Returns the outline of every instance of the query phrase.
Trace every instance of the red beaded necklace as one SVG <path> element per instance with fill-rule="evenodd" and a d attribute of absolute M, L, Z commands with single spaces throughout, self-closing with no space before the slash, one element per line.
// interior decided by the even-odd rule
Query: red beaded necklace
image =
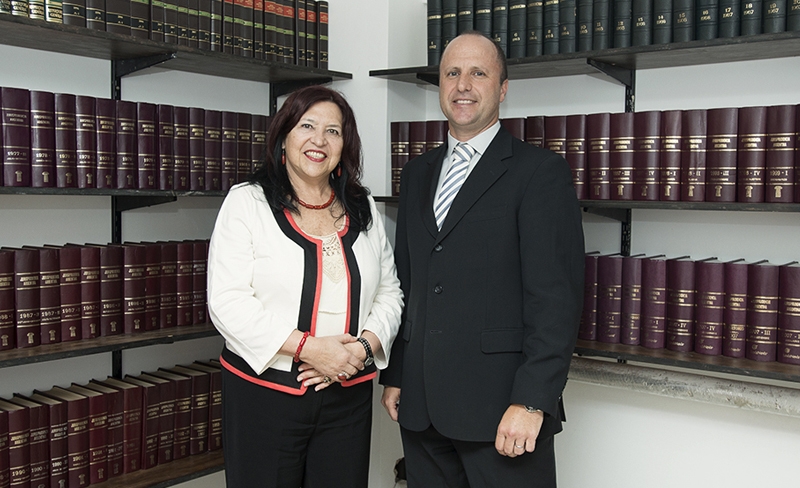
<path fill-rule="evenodd" d="M 335 198 L 335 194 L 333 190 L 331 190 L 331 195 L 329 199 L 326 203 L 319 205 L 312 205 L 305 202 L 298 198 L 296 198 L 297 202 L 302 206 L 309 209 L 314 210 L 319 210 L 327 208 L 332 204 Z"/>

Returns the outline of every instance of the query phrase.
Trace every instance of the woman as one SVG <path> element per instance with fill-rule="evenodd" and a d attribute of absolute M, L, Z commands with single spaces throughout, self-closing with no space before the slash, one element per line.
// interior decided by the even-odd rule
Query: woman
<path fill-rule="evenodd" d="M 248 182 L 232 187 L 221 207 L 210 244 L 208 276 L 209 309 L 213 322 L 227 342 L 220 359 L 223 366 L 223 442 L 227 488 L 280 487 L 367 487 L 373 376 L 388 364 L 389 352 L 400 322 L 402 298 L 390 248 L 375 203 L 358 181 L 361 174 L 361 146 L 353 112 L 340 93 L 317 85 L 293 92 L 275 116 L 268 135 L 266 160 Z"/>

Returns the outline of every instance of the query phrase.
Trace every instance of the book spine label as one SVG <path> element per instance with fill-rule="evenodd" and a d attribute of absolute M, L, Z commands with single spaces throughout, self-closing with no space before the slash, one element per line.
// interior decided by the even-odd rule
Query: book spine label
<path fill-rule="evenodd" d="M 115 246 L 105 246 L 100 249 L 100 293 L 101 301 L 100 332 L 101 336 L 117 335 L 123 333 L 123 257 L 122 248 Z"/>
<path fill-rule="evenodd" d="M 587 199 L 587 192 L 586 149 L 586 116 L 582 114 L 571 115 L 566 117 L 566 148 L 565 157 L 571 169 L 576 194 L 578 199 Z"/>
<path fill-rule="evenodd" d="M 718 37 L 719 19 L 719 0 L 697 0 L 696 7 L 696 39 L 701 40 L 710 40 Z"/>
<path fill-rule="evenodd" d="M 189 186 L 191 190 L 205 190 L 205 157 L 204 153 L 205 141 L 205 113 L 204 109 L 194 107 L 189 109 Z"/>
<path fill-rule="evenodd" d="M 654 0 L 653 5 L 653 29 L 652 44 L 666 44 L 672 42 L 673 23 L 674 19 L 672 14 L 673 0 Z"/>
<path fill-rule="evenodd" d="M 24 89 L 1 87 L 0 92 L 0 99 L 2 104 L 0 108 L 2 135 L 2 164 L 3 176 L 2 181 L 5 186 L 31 186 L 31 151 L 30 95 L 28 90 Z"/>
<path fill-rule="evenodd" d="M 144 332 L 145 327 L 146 291 L 146 247 L 138 245 L 124 245 L 123 295 L 123 308 L 124 334 Z"/>
<path fill-rule="evenodd" d="M 97 136 L 96 140 L 97 148 L 97 188 L 116 188 L 116 106 L 114 100 L 101 98 L 96 98 L 96 124 Z"/>
<path fill-rule="evenodd" d="M 40 248 L 39 252 L 40 314 L 40 324 L 41 344 L 49 344 L 61 342 L 61 309 L 59 252 L 57 248 Z"/>
<path fill-rule="evenodd" d="M 723 38 L 739 37 L 740 33 L 740 27 L 742 10 L 741 7 L 741 0 L 720 0 L 719 5 L 719 22 L 718 37 Z"/>
<path fill-rule="evenodd" d="M 611 114 L 609 164 L 610 166 L 611 200 L 631 200 L 633 196 L 634 143 L 634 115 L 630 112 Z"/>
<path fill-rule="evenodd" d="M 55 98 L 55 135 L 57 186 L 61 188 L 70 188 L 77 187 L 77 148 L 76 117 L 76 95 L 56 93 Z"/>
<path fill-rule="evenodd" d="M 642 290 L 641 345 L 647 348 L 658 349 L 664 348 L 666 343 L 667 266 L 666 260 L 645 258 L 642 263 Z"/>
<path fill-rule="evenodd" d="M 589 173 L 589 199 L 602 200 L 610 199 L 610 130 L 610 113 L 599 113 L 587 115 L 587 139 L 588 145 L 587 162 Z"/>
<path fill-rule="evenodd" d="M 158 105 L 157 112 L 158 123 L 157 127 L 158 141 L 158 185 L 160 190 L 169 190 L 173 189 L 174 179 L 174 169 L 173 150 L 174 138 L 173 105 Z"/>
<path fill-rule="evenodd" d="M 222 168 L 221 163 L 222 159 L 221 146 L 222 131 L 221 120 L 221 111 L 206 110 L 204 123 L 205 131 L 204 147 L 205 169 L 205 190 L 212 191 L 218 191 L 222 189 Z M 266 139 L 263 144 L 266 146 Z"/>
<path fill-rule="evenodd" d="M 118 100 L 116 103 L 117 110 L 116 127 L 117 152 L 116 157 L 116 170 L 117 188 L 123 189 L 128 188 L 136 189 L 138 180 L 136 168 L 137 162 L 137 149 L 136 145 L 137 127 L 136 103 Z"/>
<path fill-rule="evenodd" d="M 607 49 L 611 47 L 612 36 L 611 35 L 613 29 L 612 25 L 611 0 L 595 0 L 593 7 L 593 41 L 592 46 L 594 50 Z"/>
<path fill-rule="evenodd" d="M 100 336 L 101 298 L 101 279 L 100 256 L 100 249 L 89 246 L 80 247 L 81 259 L 81 275 L 80 279 L 81 287 L 81 327 L 78 338 L 88 339 Z"/>
<path fill-rule="evenodd" d="M 54 94 L 50 92 L 30 91 L 30 127 L 31 133 L 30 137 L 31 149 L 31 187 L 54 187 L 56 183 L 55 174 L 55 107 Z"/>
<path fill-rule="evenodd" d="M 661 113 L 656 111 L 640 112 L 634 114 L 634 134 L 633 179 L 633 198 L 636 200 L 655 201 L 659 200 L 660 166 L 660 161 L 662 149 L 661 126 Z"/>
<path fill-rule="evenodd" d="M 723 334 L 724 292 L 724 263 L 698 261 L 696 265 L 696 285 L 697 293 L 695 338 L 694 345 L 694 351 L 700 354 L 709 355 L 720 355 L 722 351 Z"/>
<path fill-rule="evenodd" d="M 662 135 L 661 165 L 659 201 L 679 201 L 681 194 L 681 180 L 680 176 L 681 162 L 681 154 L 682 114 L 680 110 L 662 111 L 661 121 Z"/>
<path fill-rule="evenodd" d="M 35 347 L 41 343 L 40 330 L 41 317 L 40 312 L 40 290 L 39 256 L 36 250 L 26 249 L 14 250 L 15 260 L 14 271 L 16 316 L 16 338 L 17 348 Z"/>
<path fill-rule="evenodd" d="M 743 0 L 741 4 L 742 9 L 741 14 L 740 35 L 745 36 L 760 34 L 762 31 L 762 16 L 763 0 Z"/>
<path fill-rule="evenodd" d="M 701 109 L 699 110 L 687 110 L 683 112 L 682 121 L 681 185 L 681 201 L 702 202 L 705 198 L 707 147 L 707 110 Z"/>
<path fill-rule="evenodd" d="M 673 351 L 688 352 L 692 350 L 694 342 L 694 316 L 696 299 L 695 276 L 695 263 L 690 260 L 668 260 L 667 265 L 667 298 L 666 321 L 666 348 Z"/>
<path fill-rule="evenodd" d="M 794 203 L 795 183 L 795 148 L 796 140 L 795 129 L 796 105 L 778 105 L 768 107 L 767 114 L 766 172 L 767 176 L 766 182 L 765 201 L 769 203 Z"/>
<path fill-rule="evenodd" d="M 597 319 L 597 340 L 606 343 L 620 343 L 621 321 L 622 291 L 622 258 L 618 255 L 613 256 L 599 256 L 598 261 Z"/>
<path fill-rule="evenodd" d="M 777 357 L 777 339 L 779 283 L 779 267 L 767 263 L 751 265 L 748 271 L 748 288 L 746 342 L 746 358 L 757 361 L 775 361 Z"/>
<path fill-rule="evenodd" d="M 69 486 L 88 486 L 90 482 L 89 461 L 89 411 L 88 398 L 84 398 L 67 401 L 67 457 Z"/>
<path fill-rule="evenodd" d="M 173 189 L 178 190 L 190 190 L 190 171 L 189 130 L 189 109 L 185 107 L 173 107 L 174 134 L 173 157 L 174 170 L 173 171 Z"/>
<path fill-rule="evenodd" d="M 627 47 L 631 46 L 632 20 L 632 0 L 613 0 L 614 24 L 613 45 L 615 48 L 620 47 Z"/>
<path fill-rule="evenodd" d="M 649 45 L 653 43 L 653 15 L 654 1 L 650 0 L 633 0 L 632 4 L 631 39 L 631 45 L 636 46 Z"/>
<path fill-rule="evenodd" d="M 159 329 L 161 292 L 160 288 L 161 280 L 160 274 L 161 266 L 161 244 L 146 244 L 145 259 L 146 264 L 145 269 L 145 323 L 144 328 L 146 331 Z"/>
<path fill-rule="evenodd" d="M 140 189 L 158 189 L 158 183 L 156 179 L 157 173 L 157 131 L 156 104 L 140 102 L 137 105 L 137 158 L 136 162 L 137 172 L 137 187 Z"/>
<path fill-rule="evenodd" d="M 566 153 L 566 116 L 547 116 L 545 119 L 545 139 L 544 144 L 547 149 L 564 157 Z"/>
<path fill-rule="evenodd" d="M 738 109 L 734 108 L 708 109 L 708 139 L 706 201 L 719 202 L 736 202 L 738 130 Z"/>
<path fill-rule="evenodd" d="M 765 198 L 766 171 L 767 117 L 767 108 L 763 106 L 743 107 L 739 109 L 739 131 L 737 155 L 737 202 L 757 203 L 764 202 Z"/>
<path fill-rule="evenodd" d="M 725 290 L 723 316 L 723 333 L 722 354 L 729 357 L 740 358 L 745 357 L 746 339 L 746 328 L 748 297 L 748 264 L 729 262 L 724 265 L 724 286 Z"/>
<path fill-rule="evenodd" d="M 673 0 L 673 32 L 672 37 L 673 42 L 687 42 L 695 39 L 695 15 L 694 0 Z"/>
<path fill-rule="evenodd" d="M 77 182 L 79 188 L 93 188 L 97 186 L 96 180 L 97 168 L 97 142 L 96 138 L 97 128 L 95 98 L 87 96 L 76 96 L 76 145 L 77 167 Z"/>
<path fill-rule="evenodd" d="M 621 324 L 620 343 L 630 345 L 639 345 L 641 340 L 641 309 L 642 287 L 641 283 L 642 275 L 642 259 L 639 257 L 626 256 L 622 258 L 622 291 L 621 314 Z"/>
<path fill-rule="evenodd" d="M 81 339 L 82 310 L 81 293 L 81 268 L 80 247 L 61 247 L 59 251 L 59 265 L 60 307 L 61 311 L 60 336 L 62 342 L 66 342 Z"/>

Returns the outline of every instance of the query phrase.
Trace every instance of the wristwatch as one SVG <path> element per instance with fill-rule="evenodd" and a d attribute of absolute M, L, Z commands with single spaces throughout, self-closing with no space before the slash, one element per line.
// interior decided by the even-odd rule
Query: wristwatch
<path fill-rule="evenodd" d="M 527 406 L 526 404 L 525 408 L 528 413 L 540 413 L 543 411 L 540 409 L 538 409 L 531 406 Z"/>
<path fill-rule="evenodd" d="M 357 340 L 361 343 L 364 348 L 366 353 L 366 357 L 364 361 L 365 368 L 371 366 L 374 362 L 374 357 L 372 349 L 370 344 L 368 340 L 363 337 L 359 337 Z"/>

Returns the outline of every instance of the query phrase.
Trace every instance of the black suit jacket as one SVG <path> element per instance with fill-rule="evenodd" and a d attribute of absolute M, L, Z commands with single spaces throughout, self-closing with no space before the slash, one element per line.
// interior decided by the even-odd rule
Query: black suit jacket
<path fill-rule="evenodd" d="M 436 226 L 432 206 L 442 163 L 447 150 L 446 144 L 407 163 L 402 174 L 395 247 L 397 270 L 405 296 L 404 319 L 391 353 L 390 366 L 380 375 L 382 384 L 401 387 L 400 424 L 411 431 L 423 431 L 431 424 L 446 437 L 467 441 L 494 441 L 499 423 L 509 404 L 521 404 L 543 409 L 546 418 L 539 436 L 551 435 L 561 430 L 560 401 L 577 335 L 583 295 L 584 246 L 581 217 L 568 163 L 558 155 L 515 139 L 502 127 L 456 196 L 440 232 Z"/>

